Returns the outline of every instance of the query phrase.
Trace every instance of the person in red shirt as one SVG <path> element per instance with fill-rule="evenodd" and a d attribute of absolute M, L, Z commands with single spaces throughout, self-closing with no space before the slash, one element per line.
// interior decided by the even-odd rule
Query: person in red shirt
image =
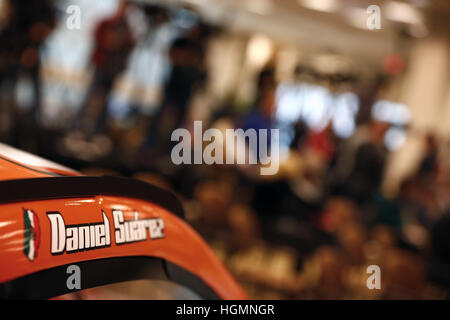
<path fill-rule="evenodd" d="M 84 130 L 93 130 L 97 132 L 102 131 L 106 122 L 107 114 L 106 101 L 109 94 L 117 77 L 126 67 L 129 55 L 135 45 L 135 41 L 126 18 L 126 12 L 130 5 L 129 1 L 125 0 L 119 4 L 118 9 L 114 15 L 103 20 L 98 24 L 95 30 L 95 41 L 93 53 L 91 57 L 91 64 L 95 69 L 92 83 L 82 110 L 82 126 Z"/>
<path fill-rule="evenodd" d="M 116 13 L 112 16 L 100 21 L 95 31 L 95 45 L 92 57 L 92 64 L 104 75 L 117 76 L 125 68 L 128 56 L 134 46 L 134 40 L 130 28 L 126 19 L 126 12 L 129 7 L 129 1 L 122 1 Z"/>

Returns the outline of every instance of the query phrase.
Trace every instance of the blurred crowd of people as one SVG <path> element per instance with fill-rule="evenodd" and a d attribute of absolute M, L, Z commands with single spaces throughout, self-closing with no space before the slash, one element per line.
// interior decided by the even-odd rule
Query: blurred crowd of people
<path fill-rule="evenodd" d="M 56 16 L 50 1 L 27 0 L 23 1 L 9 1 L 0 29 L 0 138 L 5 142 L 74 167 L 87 174 L 120 174 L 141 179 L 178 193 L 184 200 L 187 219 L 205 238 L 254 298 L 449 298 L 450 280 L 450 242 L 449 235 L 450 186 L 449 163 L 446 154 L 447 143 L 430 133 L 424 139 L 425 153 L 416 172 L 401 183 L 397 194 L 386 196 L 382 188 L 389 152 L 383 143 L 389 124 L 369 117 L 358 122 L 355 132 L 351 137 L 343 139 L 336 136 L 330 124 L 317 133 L 300 119 L 293 127 L 294 133 L 286 158 L 282 160 L 278 174 L 270 177 L 255 175 L 252 166 L 226 165 L 175 165 L 170 161 L 171 132 L 180 127 L 191 128 L 195 115 L 191 109 L 193 98 L 208 82 L 208 70 L 206 65 L 207 43 L 221 30 L 198 19 L 191 27 L 177 31 L 161 50 L 171 67 L 164 81 L 163 95 L 154 112 L 141 112 L 135 107 L 120 121 L 110 115 L 108 101 L 115 81 L 125 69 L 130 55 L 141 40 L 134 37 L 125 15 L 130 6 L 139 6 L 149 23 L 150 32 L 146 39 L 154 37 L 171 21 L 170 11 L 163 7 L 122 1 L 114 15 L 102 19 L 95 28 L 94 43 L 90 61 L 93 77 L 82 104 L 69 126 L 56 130 L 44 129 L 40 120 L 40 69 L 39 48 L 54 28 Z M 204 128 L 276 129 L 277 83 L 274 67 L 266 66 L 256 79 L 257 95 L 248 108 L 236 108 L 232 101 L 223 101 L 204 123 Z M 30 110 L 19 110 L 15 104 L 14 89 L 21 73 L 30 74 L 35 92 L 34 104 Z M 369 290 L 366 286 L 368 265 L 380 265 L 382 290 Z M 347 80 L 334 77 L 325 79 L 331 85 Z"/>
<path fill-rule="evenodd" d="M 387 194 L 383 187 L 389 154 L 384 137 L 391 124 L 372 118 L 359 124 L 351 137 L 344 139 L 337 137 L 330 124 L 317 133 L 300 120 L 296 123 L 294 138 L 290 146 L 289 155 L 281 164 L 279 173 L 272 177 L 259 177 L 240 170 L 221 168 L 205 182 L 198 183 L 193 196 L 199 203 L 202 214 L 199 230 L 204 225 L 214 240 L 217 236 L 217 228 L 224 227 L 230 232 L 227 244 L 217 242 L 218 251 L 228 259 L 231 268 L 245 281 L 249 281 L 252 294 L 259 297 L 331 299 L 349 298 L 420 299 L 448 297 L 448 240 L 444 240 L 450 211 L 448 144 L 430 133 L 425 135 L 423 157 L 416 171 L 402 182 L 396 194 Z M 255 103 L 255 109 L 235 123 L 248 123 L 250 128 L 275 128 L 273 113 L 276 107 L 273 99 L 267 98 L 273 88 L 260 86 L 261 93 Z M 368 290 L 366 283 L 368 277 L 367 268 L 370 264 L 380 266 L 382 273 L 382 290 Z M 270 287 L 273 291 L 268 292 L 261 289 Z M 265 82 L 275 86 L 275 80 Z M 267 69 L 260 76 L 267 77 Z"/>

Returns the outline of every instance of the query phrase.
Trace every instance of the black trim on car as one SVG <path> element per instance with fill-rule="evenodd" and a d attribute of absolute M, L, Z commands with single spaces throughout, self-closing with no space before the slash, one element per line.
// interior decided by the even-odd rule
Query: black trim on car
<path fill-rule="evenodd" d="M 172 281 L 181 285 L 193 291 L 199 296 L 204 299 L 220 299 L 215 292 L 204 283 L 200 278 L 193 274 L 174 264 L 158 258 L 145 256 L 134 256 L 130 257 L 118 257 L 76 262 L 41 271 L 15 279 L 5 283 L 0 283 L 0 299 L 6 299 L 10 300 L 21 299 L 32 300 L 54 298 L 65 294 L 100 286 L 122 282 L 147 279 Z M 80 268 L 81 280 L 81 290 L 70 290 L 67 285 L 68 274 L 66 269 L 71 265 L 76 265 Z"/>
<path fill-rule="evenodd" d="M 140 199 L 157 204 L 180 217 L 184 219 L 184 213 L 182 205 L 180 201 L 175 195 L 170 192 L 144 182 L 138 180 L 127 178 L 108 176 L 100 177 L 78 176 L 65 177 L 37 178 L 0 181 L 0 203 L 6 203 L 69 198 L 88 197 L 104 195 L 126 197 Z"/>

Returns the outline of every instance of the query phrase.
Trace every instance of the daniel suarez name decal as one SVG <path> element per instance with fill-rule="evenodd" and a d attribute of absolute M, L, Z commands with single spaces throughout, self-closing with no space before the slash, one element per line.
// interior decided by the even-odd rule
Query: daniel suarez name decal
<path fill-rule="evenodd" d="M 103 221 L 93 223 L 74 225 L 66 225 L 64 218 L 60 212 L 48 212 L 47 215 L 51 225 L 51 252 L 54 256 L 65 252 L 72 253 L 88 250 L 104 248 L 111 246 L 111 234 L 110 221 L 102 209 L 102 215 Z M 153 239 L 164 238 L 164 222 L 161 218 L 139 219 L 139 214 L 135 211 L 134 216 L 134 220 L 125 220 L 122 210 L 117 210 L 112 210 L 114 240 L 116 245 L 120 245 Z"/>

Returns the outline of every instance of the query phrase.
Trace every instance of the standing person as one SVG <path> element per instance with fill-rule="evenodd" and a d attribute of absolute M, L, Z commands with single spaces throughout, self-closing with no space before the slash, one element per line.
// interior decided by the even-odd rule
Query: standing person
<path fill-rule="evenodd" d="M 268 144 L 267 148 L 270 148 L 271 134 L 271 129 L 275 129 L 276 96 L 275 98 L 277 84 L 276 83 L 274 69 L 269 67 L 262 70 L 258 76 L 257 89 L 257 97 L 252 110 L 244 117 L 239 126 L 241 128 L 245 131 L 249 129 L 255 129 L 257 133 L 261 129 L 267 130 L 267 138 Z M 259 136 L 258 134 L 257 150 L 249 150 L 259 157 Z"/>
<path fill-rule="evenodd" d="M 40 55 L 40 51 L 47 37 L 55 27 L 56 21 L 54 6 L 52 0 L 10 0 L 7 4 L 7 19 L 6 26 L 0 32 L 0 82 L 7 81 L 12 88 L 8 92 L 14 92 L 14 87 L 21 76 L 31 79 L 34 100 L 31 107 L 31 114 L 35 123 L 39 119 L 41 111 L 40 78 L 40 68 L 41 64 Z"/>
<path fill-rule="evenodd" d="M 164 91 L 164 97 L 161 108 L 155 118 L 154 123 L 157 123 L 150 131 L 147 144 L 150 145 L 155 143 L 154 139 L 156 138 L 156 143 L 163 153 L 170 150 L 171 143 L 166 143 L 170 138 L 171 132 L 176 128 L 183 126 L 188 111 L 189 103 L 196 89 L 206 81 L 207 75 L 205 61 L 206 47 L 209 38 L 211 34 L 212 28 L 200 21 L 185 34 L 174 40 L 169 51 L 169 57 L 171 65 L 171 70 Z"/>
<path fill-rule="evenodd" d="M 171 109 L 175 117 L 174 123 L 175 127 L 181 126 L 187 112 L 188 104 L 196 88 L 205 82 L 207 75 L 205 62 L 206 46 L 210 33 L 209 27 L 203 23 L 199 22 L 184 36 L 178 38 L 173 43 L 169 53 L 172 68 L 165 90 L 165 96 L 162 108 Z"/>
<path fill-rule="evenodd" d="M 439 148 L 437 138 L 433 133 L 429 132 L 425 138 L 425 153 L 421 161 L 419 169 L 419 174 L 427 176 L 428 175 L 431 179 L 436 178 L 438 172 L 439 166 Z"/>
<path fill-rule="evenodd" d="M 171 23 L 168 9 L 157 5 L 145 5 L 142 8 L 147 23 L 145 28 L 130 56 L 130 63 L 127 70 L 126 77 L 133 80 L 135 84 L 135 92 L 132 103 L 137 108 L 133 111 L 139 111 L 140 114 L 150 119 L 160 106 L 163 95 L 164 86 L 167 80 L 170 70 L 170 63 L 168 55 L 170 46 L 178 31 L 175 26 Z"/>
<path fill-rule="evenodd" d="M 385 122 L 372 119 L 368 124 L 359 126 L 354 136 L 351 137 L 339 152 L 338 158 L 334 174 L 334 190 L 339 194 L 345 194 L 359 203 L 364 202 L 372 197 L 373 193 L 380 190 L 384 172 L 388 151 L 384 144 L 384 137 L 386 132 L 389 128 L 389 124 Z"/>
<path fill-rule="evenodd" d="M 91 59 L 91 63 L 95 69 L 92 83 L 87 96 L 85 104 L 82 108 L 81 115 L 81 125 L 84 130 L 99 132 L 103 131 L 107 118 L 107 97 L 113 87 L 114 82 L 119 74 L 124 71 L 128 60 L 128 57 L 134 46 L 135 42 L 129 25 L 127 21 L 126 14 L 130 4 L 128 0 L 122 0 L 115 14 L 101 21 L 95 29 L 95 39 L 94 50 Z"/>

